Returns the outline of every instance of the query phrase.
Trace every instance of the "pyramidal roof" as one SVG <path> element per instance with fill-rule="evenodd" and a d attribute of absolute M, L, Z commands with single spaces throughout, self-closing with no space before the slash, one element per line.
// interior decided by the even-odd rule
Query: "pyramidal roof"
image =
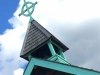
<path fill-rule="evenodd" d="M 53 41 L 63 49 L 63 52 L 67 50 L 68 50 L 68 48 L 54 36 L 43 27 L 36 21 L 35 20 L 31 21 L 27 30 L 27 31 L 24 41 L 21 53 L 20 57 L 21 55 L 22 57 L 30 52 L 31 52 L 37 49 L 45 44 L 47 44 L 45 43 L 49 40 L 52 40 Z"/>

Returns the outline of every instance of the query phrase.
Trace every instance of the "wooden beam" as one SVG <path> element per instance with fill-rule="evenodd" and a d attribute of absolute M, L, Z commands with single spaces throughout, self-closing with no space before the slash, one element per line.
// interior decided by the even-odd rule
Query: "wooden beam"
<path fill-rule="evenodd" d="M 94 71 L 87 69 L 75 66 L 66 64 L 62 64 L 54 62 L 48 61 L 49 60 L 44 60 L 33 58 L 31 59 L 33 63 L 31 63 L 37 66 L 39 66 L 51 69 L 56 70 L 67 73 L 78 75 L 100 75 L 100 72 Z"/>

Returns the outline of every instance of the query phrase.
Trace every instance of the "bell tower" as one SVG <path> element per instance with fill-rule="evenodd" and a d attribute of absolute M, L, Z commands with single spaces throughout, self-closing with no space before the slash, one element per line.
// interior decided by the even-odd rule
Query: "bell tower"
<path fill-rule="evenodd" d="M 33 13 L 35 6 L 37 3 L 38 2 L 33 3 L 31 2 L 27 2 L 24 0 L 24 5 L 22 7 L 21 14 L 20 12 L 19 16 L 24 15 L 24 16 L 28 16 L 30 17 L 28 30 L 27 31 L 24 43 L 22 49 L 21 53 L 21 57 L 26 58 L 24 59 L 28 60 L 32 57 L 43 59 L 50 60 L 50 61 L 54 61 L 62 63 L 64 63 L 68 64 L 68 62 L 66 61 L 64 56 L 63 53 L 64 52 L 67 50 L 68 50 L 68 48 L 54 36 L 43 27 L 36 21 L 32 18 L 31 14 Z M 30 4 L 30 6 L 27 5 Z M 28 12 L 28 14 L 25 13 Z M 29 10 L 32 9 L 31 11 Z"/>
<path fill-rule="evenodd" d="M 69 64 L 68 63 L 65 58 L 63 54 L 63 52 L 64 52 L 69 49 L 55 37 L 44 28 L 36 21 L 34 20 L 33 19 L 30 23 L 28 30 L 26 34 L 25 40 L 23 46 L 21 53 L 21 57 L 26 58 L 24 59 L 28 60 L 32 57 L 46 60 L 53 61 L 61 63 Z"/>
<path fill-rule="evenodd" d="M 81 67 L 74 66 L 69 63 L 68 62 L 65 58 L 63 54 L 63 52 L 67 51 L 68 49 L 68 47 L 67 47 L 60 41 L 54 36 L 43 27 L 35 20 L 32 18 L 31 14 L 33 13 L 35 6 L 37 3 L 38 2 L 33 3 L 29 2 L 27 2 L 24 0 L 24 4 L 22 8 L 21 13 L 20 12 L 19 16 L 24 15 L 24 16 L 28 16 L 30 17 L 29 24 L 26 35 L 24 41 L 20 56 L 28 61 L 29 61 L 29 62 L 25 70 L 23 75 L 100 75 L 100 72 L 93 71 L 83 68 L 79 68 Z M 30 4 L 30 6 L 27 5 Z M 28 14 L 25 13 L 28 12 Z"/>

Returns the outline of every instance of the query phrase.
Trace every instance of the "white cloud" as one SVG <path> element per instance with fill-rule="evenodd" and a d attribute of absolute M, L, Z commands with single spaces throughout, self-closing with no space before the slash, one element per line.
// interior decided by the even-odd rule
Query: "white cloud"
<path fill-rule="evenodd" d="M 18 16 L 18 15 L 20 12 L 21 5 L 22 1 L 20 1 L 19 6 L 15 13 L 14 14 L 8 21 L 8 22 L 12 25 L 13 29 L 8 29 L 1 35 L 0 36 L 0 51 L 1 49 L 0 53 L 0 57 L 4 59 L 0 59 L 0 75 L 14 75 L 13 72 L 19 68 L 24 68 L 27 62 L 28 61 L 23 60 L 25 59 L 20 58 L 20 53 L 22 46 L 22 45 L 24 38 L 25 34 L 28 24 L 28 23 L 27 19 L 23 19 L 25 18 L 22 19 L 26 22 L 24 23 L 22 23 Z M 16 73 L 15 71 L 15 75 L 17 75 Z M 21 73 L 20 75 L 22 75 Z"/>
<path fill-rule="evenodd" d="M 20 68 L 14 71 L 14 75 L 23 75 L 23 69 Z"/>
<path fill-rule="evenodd" d="M 70 22 L 77 23 L 82 22 L 89 19 L 93 18 L 97 18 L 100 17 L 100 3 L 99 5 L 100 1 L 98 0 L 83 0 L 85 1 L 77 0 L 61 0 L 63 1 L 55 0 L 46 1 L 48 0 L 41 0 L 43 1 L 38 0 L 39 2 L 37 6 L 36 11 L 34 12 L 37 12 L 33 14 L 38 15 L 43 18 L 45 18 L 48 20 L 46 21 L 51 20 L 62 22 L 68 22 L 72 23 Z"/>
<path fill-rule="evenodd" d="M 100 41 L 99 36 L 100 38 L 100 34 L 94 35 L 100 31 L 96 31 L 97 29 L 95 28 L 99 28 L 100 24 L 97 26 L 94 25 L 97 23 L 96 21 L 93 25 L 90 22 L 90 24 L 86 23 L 84 24 L 85 21 L 89 21 L 89 20 L 93 23 L 92 19 L 100 19 L 100 1 L 98 0 L 83 0 L 85 1 L 77 0 L 48 0 L 50 1 L 44 0 L 37 0 L 38 2 L 38 4 L 37 3 L 36 8 L 32 16 L 40 23 L 52 33 L 57 37 L 63 41 L 69 48 L 70 46 L 70 51 L 67 52 L 67 54 L 72 63 L 75 63 L 77 66 L 78 64 L 81 66 L 91 68 L 98 70 L 100 70 L 100 68 L 97 66 L 100 62 L 99 58 L 98 58 L 100 54 L 99 49 L 100 49 L 99 45 L 94 45 L 96 44 L 100 44 L 100 43 L 97 43 Z M 0 59 L 0 75 L 8 75 L 6 74 L 13 75 L 22 75 L 23 70 L 18 68 L 20 68 L 22 64 L 26 64 L 26 62 L 25 60 L 20 58 L 19 56 L 23 41 L 28 24 L 28 20 L 29 18 L 23 16 L 19 17 L 18 15 L 21 11 L 21 8 L 23 4 L 23 0 L 20 0 L 19 6 L 18 7 L 16 11 L 10 19 L 8 20 L 11 25 L 12 25 L 13 29 L 9 29 L 5 31 L 3 35 L 0 35 L 0 57 L 4 59 Z M 94 52 L 94 58 L 89 60 L 90 56 L 89 54 L 93 54 Z M 83 55 L 84 60 L 81 60 L 80 54 L 82 57 Z M 92 50 L 94 46 L 94 49 L 96 46 L 96 51 Z M 94 26 L 94 27 L 91 28 L 91 24 L 93 27 Z M 11 68 L 12 64 L 14 66 Z M 16 74 L 19 72 L 21 74 Z M 98 53 L 97 57 L 96 54 L 96 53 Z M 93 33 L 91 32 L 93 29 Z M 93 64 L 97 64 L 97 65 L 93 65 Z M 88 31 L 89 29 L 91 30 L 89 31 Z M 32 1 L 34 0 L 29 0 Z M 83 27 L 84 29 L 81 28 Z M 86 50 L 88 51 L 83 51 Z M 95 66 L 97 67 L 92 67 Z M 10 66 L 10 70 L 9 68 Z M 89 37 L 90 36 L 92 37 Z M 89 40 L 90 39 L 92 40 Z M 67 41 L 69 42 L 66 42 Z"/>
<path fill-rule="evenodd" d="M 71 32 L 70 30 L 70 34 L 66 34 L 69 33 L 69 31 L 67 30 L 63 30 L 68 32 L 64 34 L 63 35 L 64 39 L 68 41 L 66 43 L 70 49 L 67 53 L 66 51 L 67 56 L 68 56 L 70 61 L 72 64 L 80 66 L 85 67 L 92 69 L 99 70 L 100 72 L 100 66 L 99 68 L 100 64 L 99 66 L 100 61 L 99 56 L 100 58 L 100 41 L 99 43 L 100 39 L 100 32 L 99 34 L 100 30 L 100 19 L 95 19 L 97 20 L 91 20 L 81 24 L 85 24 L 83 26 L 72 31 Z M 64 36 L 65 35 L 67 36 Z"/>
<path fill-rule="evenodd" d="M 0 71 L 0 75 L 5 75 L 10 74 L 8 75 L 13 75 L 13 71 L 20 67 L 21 67 L 22 62 L 24 64 L 27 62 L 19 57 L 20 56 L 20 52 L 22 45 L 26 29 L 25 26 L 23 28 L 23 24 L 15 17 L 11 17 L 13 18 L 9 19 L 9 23 L 12 24 L 13 28 L 14 29 L 9 29 L 5 31 L 3 35 L 0 35 L 0 41 L 1 47 L 0 45 L 1 50 L 0 53 L 0 57 L 4 59 L 0 59 L 1 63 L 0 61 L 0 66 L 2 66 L 1 70 Z"/>

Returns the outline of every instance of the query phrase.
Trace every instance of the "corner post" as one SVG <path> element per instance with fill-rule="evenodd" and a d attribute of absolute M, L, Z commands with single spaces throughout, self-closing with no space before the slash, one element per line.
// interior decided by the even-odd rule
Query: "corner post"
<path fill-rule="evenodd" d="M 52 55 L 56 55 L 56 53 L 53 46 L 51 42 L 49 40 L 48 45 L 48 46 Z"/>

